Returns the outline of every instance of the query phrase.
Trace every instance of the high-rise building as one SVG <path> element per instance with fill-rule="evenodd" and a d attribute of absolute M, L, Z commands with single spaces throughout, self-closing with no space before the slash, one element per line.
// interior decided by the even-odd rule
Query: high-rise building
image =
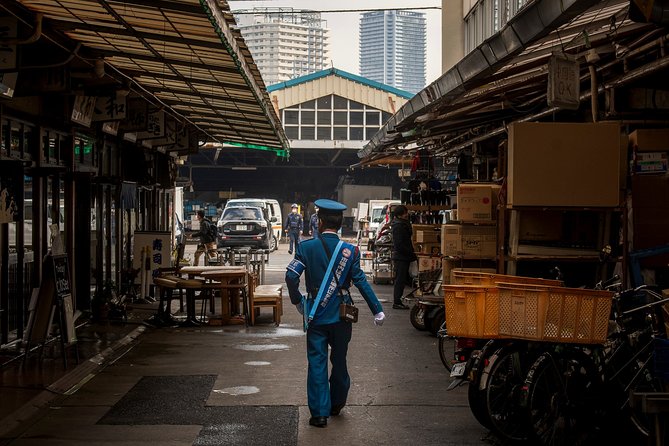
<path fill-rule="evenodd" d="M 330 63 L 328 49 L 329 30 L 323 27 L 320 13 L 289 8 L 255 8 L 251 10 L 234 11 L 238 26 L 267 86 L 271 85 L 328 68 Z"/>
<path fill-rule="evenodd" d="M 360 25 L 360 75 L 366 78 L 392 86 L 415 94 L 424 88 L 426 81 L 426 19 L 424 13 L 409 11 L 376 11 L 361 14 Z"/>

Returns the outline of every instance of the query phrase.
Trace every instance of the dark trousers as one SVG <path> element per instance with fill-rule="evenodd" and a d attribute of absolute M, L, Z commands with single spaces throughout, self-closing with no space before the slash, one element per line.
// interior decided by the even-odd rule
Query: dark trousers
<path fill-rule="evenodd" d="M 410 262 L 403 260 L 395 260 L 394 263 L 395 269 L 394 290 L 393 297 L 394 297 L 393 304 L 402 304 L 401 298 L 403 295 L 407 280 Z"/>
<path fill-rule="evenodd" d="M 341 322 L 333 324 L 310 326 L 307 332 L 307 348 L 308 368 L 307 383 L 308 405 L 312 416 L 330 416 L 331 406 L 340 406 L 345 404 L 350 387 L 350 377 L 348 373 L 346 360 L 348 347 L 352 334 L 352 324 L 347 322 Z M 328 344 L 330 348 L 330 361 L 332 365 L 329 380 L 328 376 Z"/>
<path fill-rule="evenodd" d="M 288 233 L 290 243 L 289 246 L 289 252 L 291 253 L 296 249 L 299 242 L 300 235 L 299 231 L 295 231 L 289 230 Z"/>

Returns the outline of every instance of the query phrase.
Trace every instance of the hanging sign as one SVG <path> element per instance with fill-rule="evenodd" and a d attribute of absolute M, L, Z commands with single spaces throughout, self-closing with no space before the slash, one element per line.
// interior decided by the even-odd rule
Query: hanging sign
<path fill-rule="evenodd" d="M 126 119 L 126 95 L 116 92 L 107 96 L 97 97 L 96 103 L 92 120 L 95 121 L 114 121 Z"/>
<path fill-rule="evenodd" d="M 76 96 L 71 117 L 72 122 L 88 127 L 90 127 L 97 98 L 92 96 Z"/>
<path fill-rule="evenodd" d="M 138 140 L 165 137 L 165 114 L 163 110 L 150 110 L 147 116 L 147 125 L 143 132 L 138 132 L 137 137 Z"/>
<path fill-rule="evenodd" d="M 580 70 L 579 63 L 575 60 L 571 60 L 565 57 L 554 55 L 550 58 L 548 65 L 549 70 L 548 75 L 548 80 L 547 101 L 549 106 L 554 106 L 570 110 L 578 110 L 580 103 Z"/>
<path fill-rule="evenodd" d="M 146 130 L 148 125 L 148 112 L 149 114 L 148 104 L 143 98 L 131 97 L 126 100 L 127 108 L 126 116 L 121 125 L 121 129 L 126 132 L 134 132 Z"/>

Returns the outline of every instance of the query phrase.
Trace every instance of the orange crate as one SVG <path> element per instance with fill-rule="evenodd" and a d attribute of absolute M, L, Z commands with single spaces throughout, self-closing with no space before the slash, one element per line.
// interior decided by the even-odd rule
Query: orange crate
<path fill-rule="evenodd" d="M 465 285 L 443 285 L 444 295 L 446 327 L 449 335 L 452 336 L 489 339 L 498 337 L 498 290 L 494 287 L 488 287 Z"/>
<path fill-rule="evenodd" d="M 499 337 L 554 342 L 588 344 L 596 344 L 603 343 L 607 336 L 609 316 L 613 292 L 559 287 L 544 287 L 533 285 L 498 283 L 499 295 Z"/>
<path fill-rule="evenodd" d="M 496 274 L 467 271 L 452 271 L 451 283 L 463 285 L 474 285 L 493 286 L 497 283 L 511 283 L 563 287 L 563 282 L 559 280 L 553 280 L 536 278 L 510 275 Z"/>
<path fill-rule="evenodd" d="M 608 291 L 568 288 L 550 288 L 548 311 L 545 324 L 543 340 L 559 342 L 591 344 L 600 344 L 605 341 L 608 333 L 609 320 L 613 293 Z"/>

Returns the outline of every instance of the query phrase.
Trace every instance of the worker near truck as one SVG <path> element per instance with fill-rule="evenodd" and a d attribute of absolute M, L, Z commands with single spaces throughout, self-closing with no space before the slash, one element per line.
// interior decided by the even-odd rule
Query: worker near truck
<path fill-rule="evenodd" d="M 412 238 L 412 230 L 411 225 L 408 219 L 408 209 L 403 204 L 395 207 L 393 212 L 394 218 L 391 223 L 392 239 L 393 244 L 392 259 L 394 263 L 395 269 L 393 309 L 408 309 L 409 307 L 404 304 L 401 299 L 403 295 L 408 276 L 409 264 L 413 261 L 417 260 L 413 247 Z"/>
<path fill-rule="evenodd" d="M 303 230 L 303 221 L 302 217 L 298 212 L 298 204 L 292 204 L 291 209 L 291 213 L 287 217 L 284 227 L 284 231 L 289 238 L 289 249 L 288 253 L 292 255 L 294 247 L 296 250 Z"/>

